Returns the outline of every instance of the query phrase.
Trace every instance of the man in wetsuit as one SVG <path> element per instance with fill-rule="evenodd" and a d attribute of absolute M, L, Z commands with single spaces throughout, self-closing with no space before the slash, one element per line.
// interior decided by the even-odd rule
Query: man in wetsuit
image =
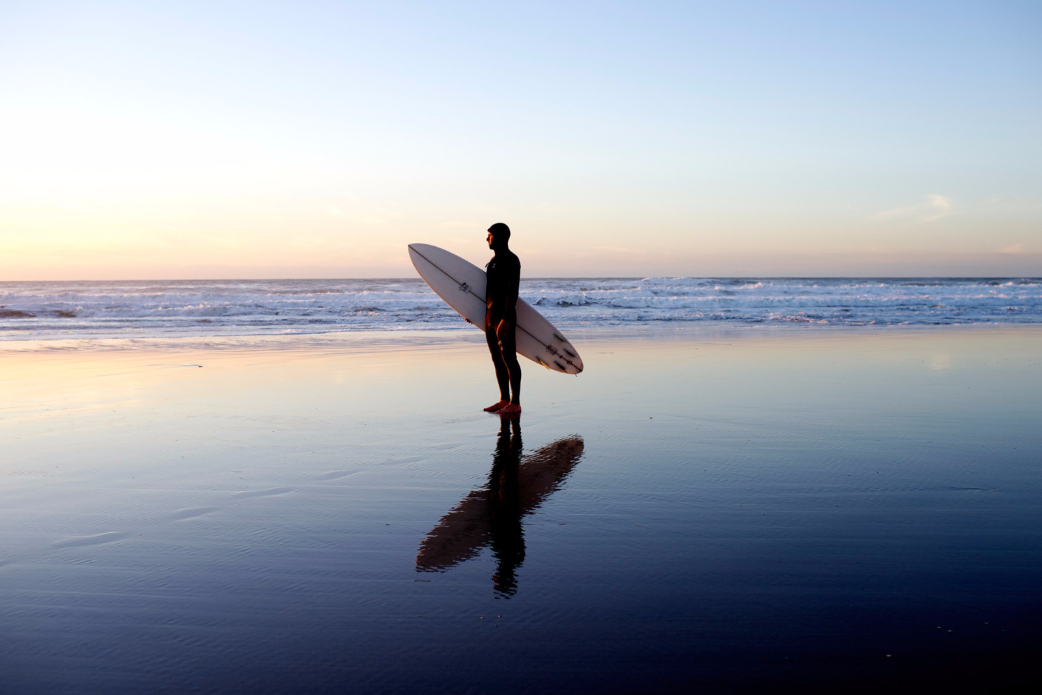
<path fill-rule="evenodd" d="M 501 400 L 483 410 L 506 416 L 515 416 L 520 414 L 519 394 L 521 378 L 521 371 L 516 354 L 515 334 L 517 327 L 516 304 L 518 297 L 520 274 L 520 260 L 508 247 L 510 231 L 506 224 L 496 223 L 489 228 L 487 240 L 490 248 L 494 251 L 494 258 L 487 264 L 486 307 L 484 326 L 487 342 L 495 368 Z"/>

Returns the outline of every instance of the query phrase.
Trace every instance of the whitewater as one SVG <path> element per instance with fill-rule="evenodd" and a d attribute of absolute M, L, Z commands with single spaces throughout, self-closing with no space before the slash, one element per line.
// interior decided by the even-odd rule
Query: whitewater
<path fill-rule="evenodd" d="M 110 281 L 84 282 L 0 282 L 0 340 L 38 340 L 80 338 L 171 337 L 296 334 L 376 330 L 462 330 L 470 327 L 418 279 Z M 723 279 L 701 278 L 585 278 L 577 279 L 522 279 L 520 295 L 562 330 L 601 327 L 640 330 L 641 326 L 674 322 L 729 324 L 800 324 L 858 326 L 1042 323 L 1042 278 L 867 278 L 849 279 L 793 278 Z"/>

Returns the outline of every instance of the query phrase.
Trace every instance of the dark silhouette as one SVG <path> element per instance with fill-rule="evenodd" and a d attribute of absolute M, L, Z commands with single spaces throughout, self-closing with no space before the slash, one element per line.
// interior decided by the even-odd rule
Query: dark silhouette
<path fill-rule="evenodd" d="M 498 566 L 492 578 L 495 591 L 504 598 L 513 595 L 517 589 L 517 571 L 525 559 L 525 548 L 522 518 L 538 509 L 542 502 L 560 486 L 582 456 L 584 445 L 580 437 L 571 437 L 559 440 L 524 458 L 519 419 L 506 418 L 501 423 L 487 486 L 471 492 L 439 521 L 422 542 L 416 560 L 416 571 L 442 572 L 478 555 L 483 547 L 490 545 Z"/>
<path fill-rule="evenodd" d="M 517 256 L 508 249 L 510 230 L 505 223 L 495 223 L 488 230 L 487 242 L 495 255 L 486 266 L 487 277 L 486 288 L 486 312 L 484 322 L 485 335 L 495 369 L 500 392 L 500 400 L 483 410 L 514 418 L 521 413 L 519 398 L 521 378 L 521 369 L 516 356 L 516 332 L 517 326 L 516 303 L 518 298 L 520 274 L 520 262 Z"/>
<path fill-rule="evenodd" d="M 488 516 L 490 528 L 490 543 L 493 554 L 497 561 L 497 569 L 493 576 L 493 587 L 499 594 L 514 595 L 517 587 L 516 572 L 525 559 L 525 546 L 521 521 L 522 511 L 520 504 L 519 471 L 523 447 L 519 419 L 506 418 L 501 423 L 488 484 Z"/>

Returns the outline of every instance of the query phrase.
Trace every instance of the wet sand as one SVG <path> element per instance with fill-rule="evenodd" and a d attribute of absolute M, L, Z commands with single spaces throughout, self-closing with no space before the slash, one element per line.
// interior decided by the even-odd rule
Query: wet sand
<path fill-rule="evenodd" d="M 1035 660 L 1042 641 L 1042 426 L 1042 329 L 945 327 L 936 329 L 745 329 L 573 335 L 588 369 L 578 377 L 565 377 L 525 363 L 524 414 L 513 429 L 480 409 L 496 399 L 491 368 L 477 332 L 121 343 L 0 344 L 0 692 L 619 692 L 864 691 L 915 686 L 970 692 L 1039 683 Z"/>

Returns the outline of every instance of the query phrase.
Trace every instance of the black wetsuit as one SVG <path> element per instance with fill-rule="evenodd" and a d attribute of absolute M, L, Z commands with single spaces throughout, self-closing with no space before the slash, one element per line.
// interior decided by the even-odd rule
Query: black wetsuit
<path fill-rule="evenodd" d="M 485 330 L 486 338 L 494 364 L 503 400 L 510 400 L 510 388 L 513 388 L 513 401 L 517 403 L 521 377 L 521 371 L 516 356 L 516 304 L 519 290 L 520 262 L 517 256 L 508 250 L 503 250 L 486 265 L 487 272 Z"/>

